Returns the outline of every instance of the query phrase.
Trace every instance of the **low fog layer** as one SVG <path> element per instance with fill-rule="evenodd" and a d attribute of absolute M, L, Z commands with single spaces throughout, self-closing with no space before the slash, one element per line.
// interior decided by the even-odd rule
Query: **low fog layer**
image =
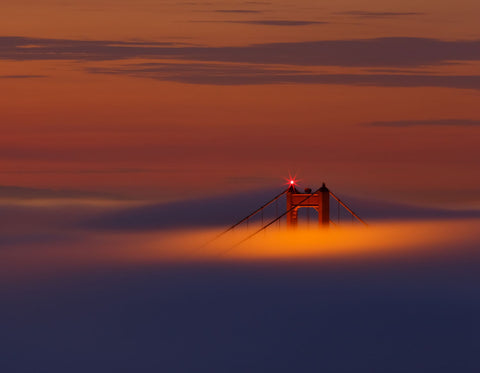
<path fill-rule="evenodd" d="M 91 224 L 133 211 L 131 207 L 95 205 L 27 205 L 4 205 L 0 239 L 0 318 L 2 363 L 2 371 L 26 373 L 39 371 L 81 373 L 86 372 L 293 372 L 297 371 L 348 372 L 449 372 L 475 373 L 479 371 L 478 352 L 480 329 L 480 267 L 478 219 L 461 217 L 419 219 L 413 215 L 403 220 L 369 219 L 370 226 L 366 228 L 348 223 L 322 231 L 304 226 L 295 232 L 272 228 L 239 245 L 240 241 L 256 229 L 253 223 L 248 230 L 238 229 L 211 242 L 226 227 L 187 227 L 180 225 L 161 228 Z M 132 208 L 137 217 L 142 208 Z"/>

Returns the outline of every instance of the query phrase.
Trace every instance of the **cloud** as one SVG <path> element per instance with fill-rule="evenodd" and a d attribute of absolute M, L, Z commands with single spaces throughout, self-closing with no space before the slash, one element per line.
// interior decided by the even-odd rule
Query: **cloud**
<path fill-rule="evenodd" d="M 113 60 L 138 57 L 145 55 L 145 57 L 153 53 L 158 57 L 163 52 L 167 52 L 164 48 L 182 44 L 171 42 L 116 41 L 102 40 L 80 40 L 36 38 L 9 36 L 2 36 L 0 39 L 0 60 L 14 60 L 18 61 L 41 60 L 88 60 L 92 61 Z"/>
<path fill-rule="evenodd" d="M 121 197 L 107 193 L 103 193 L 72 190 L 50 189 L 23 187 L 19 186 L 8 186 L 0 185 L 0 199 L 16 200 L 21 199 L 23 200 L 28 199 L 113 199 L 118 199 Z"/>
<path fill-rule="evenodd" d="M 480 40 L 466 40 L 448 41 L 435 39 L 406 37 L 398 37 L 367 39 L 335 40 L 255 44 L 244 46 L 227 46 L 221 47 L 190 45 L 170 42 L 144 42 L 126 41 L 47 39 L 16 37 L 0 37 L 0 60 L 61 60 L 98 61 L 119 60 L 133 58 L 183 60 L 187 61 L 222 62 L 282 65 L 315 66 L 370 67 L 413 67 L 444 64 L 454 61 L 480 61 Z"/>
<path fill-rule="evenodd" d="M 94 73 L 125 75 L 191 84 L 226 85 L 290 84 L 322 84 L 391 87 L 436 87 L 480 90 L 480 76 L 416 74 L 326 74 L 284 69 L 277 69 L 256 65 L 203 64 L 204 63 L 191 64 L 149 63 L 145 64 L 128 65 L 116 68 L 90 68 L 86 71 Z"/>
<path fill-rule="evenodd" d="M 19 234 L 0 234 L 0 250 L 17 246 L 31 245 L 33 246 L 35 245 L 58 243 L 64 242 L 68 244 L 72 239 L 69 235 L 65 234 L 53 233 L 23 233 Z"/>
<path fill-rule="evenodd" d="M 478 245 L 478 238 L 469 243 L 442 243 L 434 250 L 427 243 L 405 248 L 429 255 L 367 263 L 345 257 L 345 261 L 311 260 L 300 263 L 288 258 L 282 261 L 169 264 L 159 263 L 159 251 L 178 249 L 156 236 L 136 237 L 128 242 L 122 237 L 84 241 L 81 246 L 58 244 L 55 251 L 34 244 L 15 256 L 1 256 L 0 323 L 2 334 L 2 366 L 5 372 L 36 372 L 40 366 L 50 373 L 107 372 L 273 372 L 280 373 L 321 371 L 330 372 L 408 372 L 412 371 L 477 373 L 478 369 L 479 258 L 477 253 L 466 254 L 465 246 Z M 411 226 L 398 226 L 390 242 L 412 235 Z M 459 226 L 440 226 L 446 228 L 454 232 Z M 339 240 L 338 254 L 346 244 Z M 371 243 L 378 244 L 373 230 Z M 41 272 L 43 266 L 49 269 L 48 275 Z M 13 278 L 4 278 L 6 272 L 12 273 Z"/>
<path fill-rule="evenodd" d="M 480 120 L 474 119 L 456 119 L 453 118 L 449 119 L 441 119 L 419 120 L 410 120 L 388 121 L 377 121 L 364 123 L 362 124 L 370 126 L 387 127 L 402 127 L 425 126 L 480 126 Z"/>
<path fill-rule="evenodd" d="M 69 169 L 23 169 L 15 168 L 17 169 L 5 170 L 0 170 L 0 174 L 5 174 L 9 175 L 13 174 L 17 175 L 26 174 L 89 174 L 132 174 L 139 173 L 162 172 L 168 172 L 172 170 L 165 168 L 160 169 L 156 168 L 114 168 L 92 169 L 81 169 L 77 170 Z M 0 189 L 5 187 L 1 186 L 0 185 Z"/>
<path fill-rule="evenodd" d="M 130 65 L 112 68 L 90 68 L 86 70 L 92 73 L 119 74 L 192 84 L 233 85 L 256 84 L 336 84 L 387 87 L 436 87 L 470 89 L 480 89 L 480 75 L 437 75 L 428 73 L 402 74 L 391 73 L 339 74 L 326 74 L 296 70 L 292 67 L 276 69 L 277 65 L 304 66 L 377 67 L 404 68 L 446 64 L 455 61 L 467 61 L 480 60 L 480 41 L 447 41 L 419 38 L 387 38 L 259 44 L 244 46 L 218 47 L 201 46 L 170 42 L 158 43 L 131 41 L 99 41 L 10 37 L 0 37 L 0 60 L 41 60 L 46 59 L 96 61 L 119 60 L 133 58 L 175 60 L 183 60 L 184 63 L 157 63 Z"/>
<path fill-rule="evenodd" d="M 0 79 L 21 79 L 40 78 L 44 78 L 49 76 L 43 75 L 0 75 Z"/>
<path fill-rule="evenodd" d="M 334 14 L 348 15 L 365 18 L 390 18 L 394 17 L 415 16 L 424 15 L 427 13 L 419 12 L 378 12 L 366 11 L 354 10 L 356 11 L 352 11 L 338 12 Z"/>
<path fill-rule="evenodd" d="M 207 227 L 230 226 L 250 213 L 277 194 L 279 190 L 273 191 L 264 190 L 253 194 L 249 192 L 219 197 L 180 201 L 160 204 L 153 204 L 121 208 L 98 215 L 85 221 L 82 226 L 91 229 L 118 231 L 144 231 L 197 227 Z M 439 219 L 453 219 L 480 218 L 480 210 L 454 210 L 408 205 L 386 201 L 346 197 L 341 197 L 348 202 L 349 206 L 365 220 L 370 221 L 405 220 L 404 221 L 424 219 L 434 220 Z M 264 212 L 265 221 L 276 216 L 277 208 L 273 203 Z M 285 200 L 279 199 L 278 210 L 284 212 Z M 340 218 L 350 222 L 350 216 L 341 215 Z M 332 219 L 336 219 L 336 212 L 332 212 Z M 252 218 L 251 222 L 258 223 L 258 215 L 256 220 Z M 334 201 L 332 206 L 336 206 Z"/>
<path fill-rule="evenodd" d="M 220 197 L 178 201 L 167 203 L 146 205 L 129 208 L 118 209 L 114 211 L 109 211 L 84 221 L 83 228 L 118 231 L 145 231 L 163 229 L 193 227 L 207 227 L 227 225 L 250 213 L 254 209 L 278 193 L 278 191 L 269 191 L 261 190 L 254 194 L 250 192 Z"/>
<path fill-rule="evenodd" d="M 254 14 L 261 13 L 263 12 L 258 10 L 244 9 L 233 9 L 229 10 L 221 9 L 217 9 L 219 10 L 214 10 L 214 12 L 221 13 L 227 13 L 246 14 Z"/>
<path fill-rule="evenodd" d="M 281 83 L 284 79 L 289 80 L 301 71 L 282 69 L 270 69 L 266 67 L 251 65 L 229 65 L 225 64 L 191 63 L 178 64 L 164 63 L 147 63 L 143 64 L 130 65 L 118 68 L 90 68 L 86 70 L 92 73 L 113 74 L 125 75 L 194 84 L 232 85 L 255 84 Z"/>
<path fill-rule="evenodd" d="M 303 26 L 319 24 L 326 24 L 329 22 L 315 21 L 311 21 L 291 20 L 247 20 L 243 21 L 220 21 L 226 23 L 235 23 L 255 25 L 276 26 Z"/>
<path fill-rule="evenodd" d="M 420 69 L 411 69 L 407 68 L 403 69 L 393 68 L 366 68 L 368 69 L 364 69 L 370 73 L 374 73 L 403 74 L 435 74 L 433 73 L 435 72 L 424 69 L 418 68 Z"/>

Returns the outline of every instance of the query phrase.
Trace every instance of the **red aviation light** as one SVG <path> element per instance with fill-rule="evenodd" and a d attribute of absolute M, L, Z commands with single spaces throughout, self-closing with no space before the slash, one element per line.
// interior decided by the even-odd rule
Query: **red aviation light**
<path fill-rule="evenodd" d="M 289 177 L 285 180 L 287 181 L 287 185 L 291 188 L 293 188 L 297 186 L 298 185 L 298 181 L 296 177 L 296 176 L 289 175 Z"/>
<path fill-rule="evenodd" d="M 302 180 L 297 179 L 297 176 L 294 174 L 293 176 L 290 172 L 287 179 L 285 176 L 284 181 L 286 182 L 282 185 L 286 185 L 288 189 L 295 189 L 298 185 L 298 183 Z"/>

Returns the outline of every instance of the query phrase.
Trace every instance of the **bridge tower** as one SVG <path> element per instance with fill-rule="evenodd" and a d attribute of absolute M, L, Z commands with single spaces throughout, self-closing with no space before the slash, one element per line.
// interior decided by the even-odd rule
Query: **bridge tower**
<path fill-rule="evenodd" d="M 298 208 L 314 208 L 318 213 L 320 227 L 328 227 L 330 223 L 330 208 L 329 203 L 330 191 L 323 182 L 321 189 L 320 187 L 316 192 L 312 193 L 311 189 L 306 188 L 304 193 L 299 192 L 296 188 L 294 184 L 290 186 L 286 194 L 287 204 L 287 227 L 294 228 L 298 226 Z"/>

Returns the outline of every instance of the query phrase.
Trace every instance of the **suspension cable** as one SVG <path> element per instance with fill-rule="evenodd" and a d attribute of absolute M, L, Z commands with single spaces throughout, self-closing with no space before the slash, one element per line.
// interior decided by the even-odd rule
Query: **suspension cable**
<path fill-rule="evenodd" d="M 351 209 L 336 196 L 330 191 L 330 195 L 340 204 L 352 215 L 352 219 L 354 217 L 366 226 L 368 226 L 368 224 L 364 221 Z"/>
<path fill-rule="evenodd" d="M 275 205 L 275 217 L 279 216 L 278 215 L 278 200 L 276 200 Z M 279 228 L 280 226 L 280 220 L 278 226 Z"/>
<path fill-rule="evenodd" d="M 203 247 L 211 243 L 241 224 L 246 221 L 247 223 L 247 228 L 248 226 L 248 220 L 259 212 L 262 211 L 263 214 L 263 209 L 270 205 L 272 203 L 276 201 L 288 191 L 290 187 L 289 187 L 269 201 L 236 223 L 231 226 L 227 229 L 216 236 L 202 245 L 201 247 Z M 262 225 L 263 223 L 263 216 L 262 218 Z"/>
<path fill-rule="evenodd" d="M 289 213 L 306 201 L 319 191 L 322 188 L 318 188 L 317 190 L 310 194 L 305 198 L 298 203 L 294 205 L 280 216 L 271 221 L 267 224 L 245 238 L 218 255 L 223 255 L 225 254 L 236 247 L 255 236 L 257 234 L 264 230 L 277 221 L 281 219 L 281 218 Z"/>
<path fill-rule="evenodd" d="M 337 202 L 337 224 L 341 223 L 340 222 L 340 205 L 338 201 Z"/>

